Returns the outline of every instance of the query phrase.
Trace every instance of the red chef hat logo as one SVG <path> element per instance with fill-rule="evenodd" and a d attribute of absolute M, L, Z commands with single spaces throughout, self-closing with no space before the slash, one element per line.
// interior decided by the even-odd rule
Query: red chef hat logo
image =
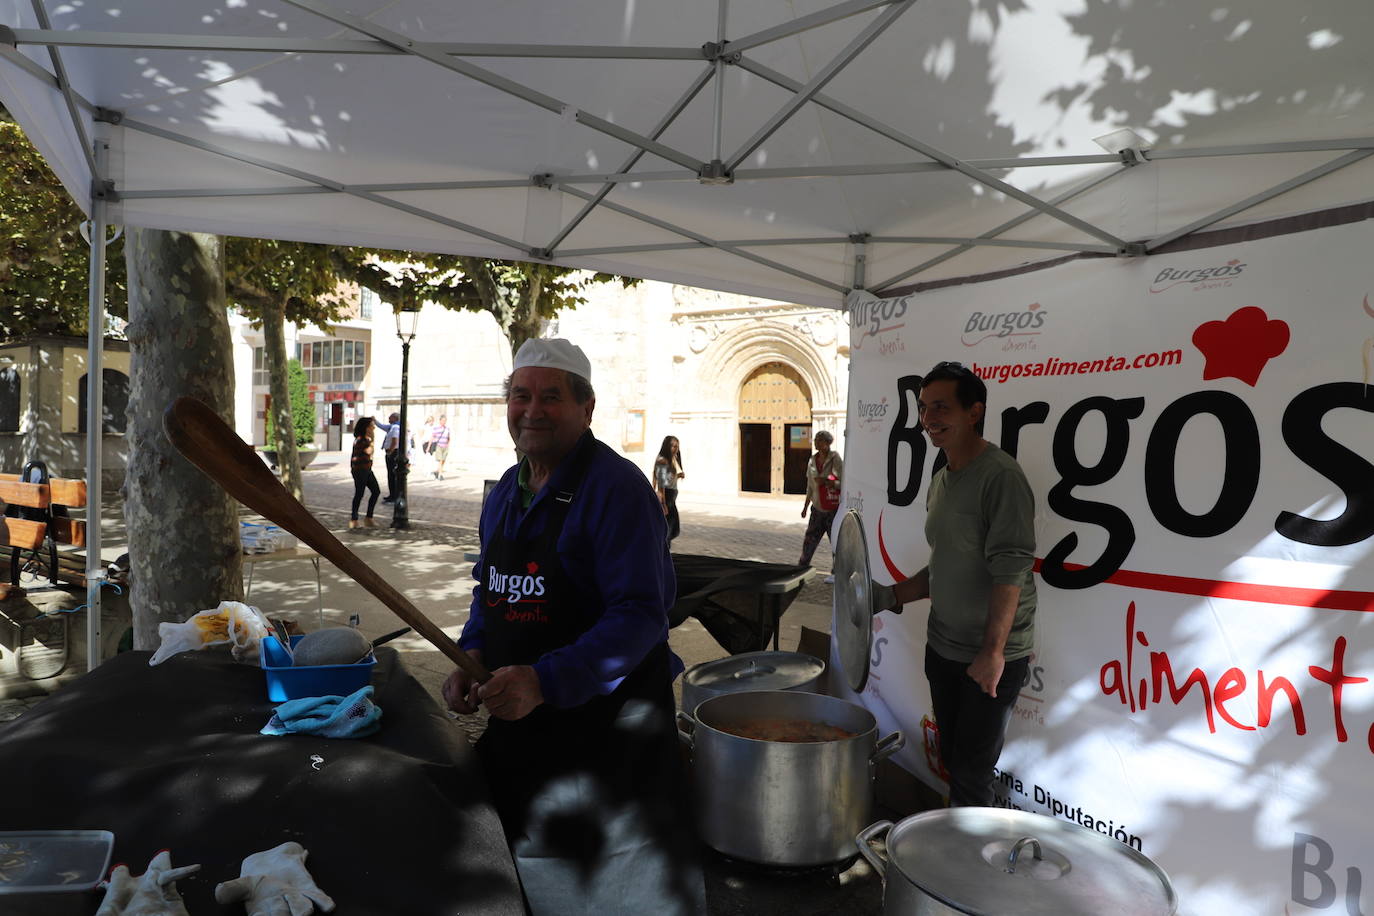
<path fill-rule="evenodd" d="M 532 576 L 538 572 L 539 567 L 537 562 L 529 561 L 526 565 L 527 573 Z"/>
<path fill-rule="evenodd" d="M 1233 377 L 1253 387 L 1269 359 L 1280 355 L 1286 348 L 1290 340 L 1290 328 L 1286 322 L 1276 319 L 1270 320 L 1264 311 L 1257 307 L 1243 307 L 1230 315 L 1227 319 L 1207 322 L 1196 328 L 1191 340 L 1205 357 L 1203 380 Z"/>

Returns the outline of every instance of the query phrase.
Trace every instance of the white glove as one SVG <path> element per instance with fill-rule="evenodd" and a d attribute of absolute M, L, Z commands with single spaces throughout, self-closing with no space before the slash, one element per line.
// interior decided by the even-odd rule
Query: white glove
<path fill-rule="evenodd" d="M 884 611 L 891 611 L 898 614 L 902 612 L 903 606 L 897 599 L 894 586 L 880 584 L 870 579 L 870 592 L 873 597 L 873 605 L 875 612 Z"/>
<path fill-rule="evenodd" d="M 113 869 L 108 880 L 105 895 L 95 916 L 189 916 L 174 882 L 180 878 L 199 870 L 201 866 L 197 864 L 175 868 L 170 867 L 170 851 L 164 850 L 155 855 L 142 876 L 135 880 L 126 865 L 120 864 Z"/>
<path fill-rule="evenodd" d="M 273 849 L 252 854 L 243 860 L 240 877 L 220 884 L 215 888 L 215 898 L 220 904 L 246 900 L 247 916 L 311 916 L 317 906 L 321 912 L 332 912 L 336 904 L 312 879 L 304 865 L 308 852 L 297 842 L 286 842 Z"/>

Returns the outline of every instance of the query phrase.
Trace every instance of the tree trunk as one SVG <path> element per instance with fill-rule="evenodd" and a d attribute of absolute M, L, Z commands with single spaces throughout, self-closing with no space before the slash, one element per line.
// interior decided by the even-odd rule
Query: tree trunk
<path fill-rule="evenodd" d="M 527 340 L 537 338 L 544 322 L 540 312 L 539 303 L 543 293 L 544 271 L 536 265 L 524 265 L 527 281 L 517 300 L 510 326 L 506 330 L 511 349 L 512 357 Z"/>
<path fill-rule="evenodd" d="M 154 649 L 159 644 L 158 623 L 165 621 L 179 622 L 224 600 L 242 599 L 242 557 L 236 501 L 179 454 L 162 433 L 163 409 L 178 396 L 189 395 L 204 401 L 232 426 L 234 381 L 224 288 L 223 241 L 217 236 L 127 228 L 125 251 L 128 274 L 129 324 L 127 329 L 131 364 L 130 414 L 127 434 L 129 456 L 124 491 L 125 515 L 128 536 L 135 649 Z"/>
<path fill-rule="evenodd" d="M 268 370 L 272 425 L 275 431 L 275 447 L 277 455 L 277 473 L 284 487 L 298 500 L 303 501 L 303 488 L 290 401 L 284 328 L 285 302 L 275 301 L 265 305 L 263 310 L 264 360 Z"/>

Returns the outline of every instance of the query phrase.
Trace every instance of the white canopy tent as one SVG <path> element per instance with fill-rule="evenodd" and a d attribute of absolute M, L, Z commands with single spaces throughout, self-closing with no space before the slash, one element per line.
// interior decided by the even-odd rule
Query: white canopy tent
<path fill-rule="evenodd" d="M 92 319 L 101 316 L 104 223 L 530 259 L 838 308 L 852 289 L 888 293 L 907 284 L 978 275 L 1074 253 L 1142 257 L 1192 232 L 1317 211 L 1374 198 L 1374 71 L 1368 63 L 1374 8 L 1367 0 L 1255 1 L 1229 6 L 1174 0 L 618 0 L 505 0 L 499 4 L 432 0 L 2 0 L 0 21 L 0 96 L 93 222 Z M 99 384 L 90 397 L 91 504 L 99 507 Z M 98 584 L 99 526 L 90 526 L 91 581 Z M 98 320 L 92 320 L 91 379 L 100 379 Z"/>

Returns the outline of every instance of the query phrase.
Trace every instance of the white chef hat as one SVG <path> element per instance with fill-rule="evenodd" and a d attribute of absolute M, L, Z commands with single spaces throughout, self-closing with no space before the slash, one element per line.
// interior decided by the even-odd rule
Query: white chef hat
<path fill-rule="evenodd" d="M 513 364 L 513 370 L 529 367 L 562 369 L 573 373 L 590 382 L 591 370 L 590 362 L 584 352 L 578 346 L 565 339 L 555 338 L 553 339 L 531 339 L 524 342 L 516 353 Z"/>

